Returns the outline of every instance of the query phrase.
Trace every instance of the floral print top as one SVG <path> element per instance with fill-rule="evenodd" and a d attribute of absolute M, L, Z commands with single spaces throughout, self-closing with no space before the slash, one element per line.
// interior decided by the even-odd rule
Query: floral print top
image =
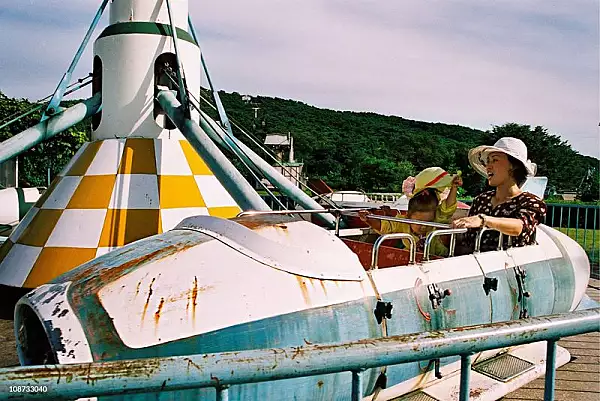
<path fill-rule="evenodd" d="M 536 227 L 539 223 L 543 222 L 546 215 L 546 206 L 545 202 L 536 196 L 528 192 L 524 192 L 506 201 L 495 206 L 492 205 L 492 199 L 496 192 L 492 190 L 481 194 L 475 198 L 469 211 L 469 216 L 473 216 L 481 214 L 488 216 L 520 219 L 523 223 L 523 228 L 520 235 L 516 237 L 510 237 L 511 246 L 518 247 L 535 244 Z M 499 235 L 498 231 L 489 231 L 484 233 L 481 244 L 481 252 L 495 250 L 498 248 Z M 473 249 L 480 229 L 470 229 L 465 235 L 463 244 Z M 504 236 L 503 245 L 503 249 L 508 247 L 509 240 L 508 236 Z"/>

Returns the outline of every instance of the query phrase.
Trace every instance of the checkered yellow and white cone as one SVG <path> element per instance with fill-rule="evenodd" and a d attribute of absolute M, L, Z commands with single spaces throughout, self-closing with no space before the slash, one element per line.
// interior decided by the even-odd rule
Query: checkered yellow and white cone
<path fill-rule="evenodd" d="M 0 249 L 0 284 L 16 287 L 34 288 L 98 256 L 129 243 L 171 229 L 184 218 L 195 215 L 210 215 L 228 218 L 236 215 L 241 209 L 186 140 L 137 138 L 102 140 L 84 144 L 70 162 L 29 212 Z"/>

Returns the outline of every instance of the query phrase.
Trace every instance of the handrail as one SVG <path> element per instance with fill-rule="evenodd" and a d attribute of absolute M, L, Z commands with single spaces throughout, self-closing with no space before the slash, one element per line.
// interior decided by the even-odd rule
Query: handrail
<path fill-rule="evenodd" d="M 373 246 L 371 266 L 371 270 L 375 270 L 378 269 L 378 264 L 379 250 L 382 243 L 387 240 L 396 239 L 405 239 L 409 240 L 410 244 L 409 255 L 409 264 L 414 264 L 416 260 L 416 242 L 414 238 L 411 234 L 405 233 L 391 233 L 380 236 L 375 242 Z"/>
<path fill-rule="evenodd" d="M 301 214 L 332 213 L 330 214 L 334 214 L 344 212 L 355 212 L 365 210 L 365 208 L 357 208 L 335 209 L 327 209 L 308 209 L 290 210 L 268 211 L 255 211 L 253 210 L 240 212 L 236 217 L 252 216 L 257 215 L 278 215 Z"/>
<path fill-rule="evenodd" d="M 496 229 L 490 228 L 483 226 L 485 227 L 481 227 L 480 231 L 477 236 L 476 239 L 474 253 L 480 253 L 481 243 L 482 238 L 484 233 L 487 231 L 497 231 L 499 234 L 499 238 L 497 250 L 502 250 L 503 240 L 503 233 Z"/>
<path fill-rule="evenodd" d="M 335 235 L 339 237 L 340 231 L 340 222 L 341 216 L 343 212 L 355 212 L 365 210 L 365 208 L 347 208 L 345 209 L 309 209 L 291 210 L 269 211 L 255 211 L 253 210 L 240 212 L 236 217 L 252 216 L 257 215 L 280 215 L 303 214 L 313 214 L 330 213 L 334 215 L 335 219 Z"/>
<path fill-rule="evenodd" d="M 424 246 L 424 260 L 429 261 L 430 259 L 430 252 L 431 244 L 434 238 L 438 236 L 447 235 L 451 235 L 449 250 L 449 257 L 452 257 L 454 255 L 455 243 L 455 234 L 462 234 L 467 232 L 467 228 L 456 228 L 458 229 L 436 230 L 431 232 L 427 235 Z"/>
<path fill-rule="evenodd" d="M 434 222 L 417 220 L 405 218 L 393 217 L 389 216 L 371 215 L 371 214 L 366 217 L 373 219 L 387 221 L 399 222 L 409 224 L 414 224 L 442 229 L 450 229 L 452 225 L 442 223 L 438 223 Z"/>
<path fill-rule="evenodd" d="M 180 356 L 62 365 L 31 366 L 0 369 L 0 382 L 6 387 L 34 383 L 38 388 L 43 387 L 46 391 L 33 393 L 0 391 L 0 400 L 17 399 L 33 399 L 74 398 L 168 391 L 211 387 L 227 397 L 227 386 L 349 371 L 353 372 L 353 399 L 360 400 L 363 393 L 362 387 L 354 384 L 361 382 L 361 372 L 366 369 L 458 355 L 465 356 L 488 350 L 549 340 L 549 352 L 559 338 L 597 331 L 600 326 L 600 308 L 575 312 L 439 331 L 361 340 L 335 344 L 303 345 L 292 347 Z M 461 398 L 469 395 L 468 381 L 461 382 Z M 550 379 L 554 379 L 551 363 L 547 363 L 547 391 Z"/>

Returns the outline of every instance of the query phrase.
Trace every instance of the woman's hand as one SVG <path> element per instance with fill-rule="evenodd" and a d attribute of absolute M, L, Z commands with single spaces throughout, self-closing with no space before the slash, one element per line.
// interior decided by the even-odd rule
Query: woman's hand
<path fill-rule="evenodd" d="M 481 217 L 477 216 L 469 216 L 471 217 L 466 217 L 455 220 L 452 223 L 452 228 L 481 228 L 483 225 L 483 221 Z"/>

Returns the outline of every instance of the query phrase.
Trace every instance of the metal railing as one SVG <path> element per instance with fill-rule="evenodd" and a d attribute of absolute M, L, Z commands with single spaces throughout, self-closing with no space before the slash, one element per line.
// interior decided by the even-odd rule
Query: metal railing
<path fill-rule="evenodd" d="M 404 195 L 406 194 L 402 193 L 366 193 L 366 195 L 370 199 L 374 201 L 389 203 L 392 203 L 397 201 Z"/>
<path fill-rule="evenodd" d="M 25 383 L 35 383 L 35 387 L 45 389 L 37 392 L 20 392 L 0 391 L 0 400 L 17 399 L 57 399 L 131 394 L 206 388 L 216 388 L 216 400 L 228 400 L 230 386 L 317 375 L 352 372 L 351 400 L 358 401 L 363 397 L 363 375 L 366 369 L 454 356 L 461 356 L 460 401 L 469 400 L 471 355 L 484 351 L 548 340 L 544 401 L 554 400 L 556 342 L 563 337 L 599 331 L 600 323 L 600 307 L 571 313 L 439 331 L 362 340 L 343 343 L 217 353 L 78 364 L 34 366 L 0 369 L 0 381 L 6 390 L 21 386 Z M 367 345 L 370 352 L 364 352 Z"/>
<path fill-rule="evenodd" d="M 474 249 L 474 253 L 480 253 L 481 249 L 481 244 L 483 236 L 484 233 L 488 231 L 495 231 L 499 233 L 499 237 L 498 241 L 497 250 L 502 250 L 503 246 L 503 233 L 498 230 L 492 228 L 484 227 L 486 226 L 480 228 L 480 230 L 476 238 L 475 246 Z"/>
<path fill-rule="evenodd" d="M 547 203 L 547 212 L 544 223 L 545 224 L 561 231 L 576 241 L 585 249 L 592 264 L 598 267 L 600 256 L 600 205 L 563 204 L 559 203 Z"/>
<path fill-rule="evenodd" d="M 405 233 L 391 233 L 380 236 L 375 242 L 373 246 L 371 266 L 371 270 L 378 269 L 378 261 L 380 248 L 384 241 L 395 239 L 406 239 L 410 242 L 409 255 L 409 264 L 415 264 L 416 260 L 416 242 L 414 238 L 411 234 Z"/>
<path fill-rule="evenodd" d="M 456 234 L 463 234 L 467 232 L 467 228 L 459 228 L 457 229 L 448 229 L 436 230 L 429 233 L 426 238 L 424 246 L 424 260 L 429 261 L 430 259 L 430 252 L 432 243 L 435 238 L 439 236 L 450 235 L 449 253 L 449 257 L 454 256 L 455 247 L 456 243 Z"/>
<path fill-rule="evenodd" d="M 335 219 L 335 235 L 339 237 L 340 231 L 340 220 L 343 213 L 356 212 L 361 211 L 366 209 L 363 208 L 347 208 L 343 209 L 310 209 L 288 210 L 259 211 L 244 211 L 239 213 L 236 217 L 252 216 L 263 215 L 273 215 L 316 214 L 320 214 L 329 213 L 334 215 Z"/>
<path fill-rule="evenodd" d="M 581 245 L 585 250 L 592 265 L 593 272 L 596 276 L 600 275 L 599 267 L 600 259 L 600 205 L 565 204 L 547 202 L 547 213 L 543 223 L 558 230 L 563 232 Z M 392 199 L 398 200 L 402 193 L 366 193 L 370 198 L 377 201 L 392 202 Z M 281 196 L 280 201 L 290 209 L 295 208 L 295 203 L 285 196 Z M 265 201 L 274 209 L 280 206 L 266 196 Z M 470 200 L 460 200 L 470 205 Z M 449 226 L 441 227 L 436 226 L 436 228 L 449 228 Z M 381 219 L 381 215 L 376 217 Z"/>

